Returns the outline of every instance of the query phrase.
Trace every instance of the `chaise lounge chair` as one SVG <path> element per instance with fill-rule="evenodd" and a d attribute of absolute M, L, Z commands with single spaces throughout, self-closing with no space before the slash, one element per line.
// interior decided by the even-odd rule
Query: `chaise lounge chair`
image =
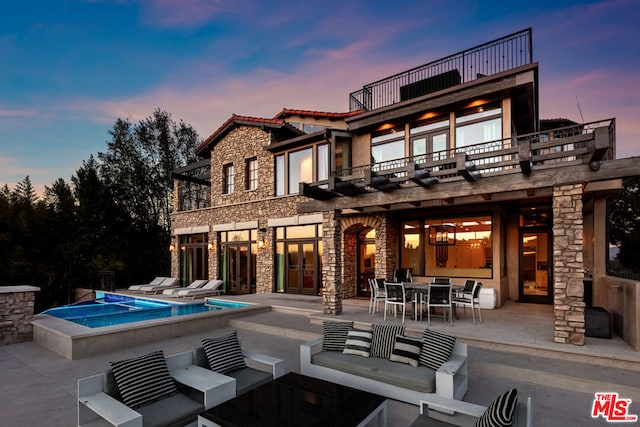
<path fill-rule="evenodd" d="M 189 285 L 185 287 L 176 287 L 168 289 L 164 289 L 162 292 L 162 295 L 172 297 L 178 297 L 178 291 L 185 289 L 196 289 L 200 288 L 206 284 L 209 281 L 205 279 L 198 279 L 200 280 L 195 280 Z"/>
<path fill-rule="evenodd" d="M 145 284 L 141 284 L 129 286 L 128 290 L 136 292 L 141 290 L 139 289 L 144 286 L 154 286 L 158 285 L 163 282 L 166 278 L 167 277 L 162 277 L 158 276 L 150 282 Z"/>
<path fill-rule="evenodd" d="M 180 289 L 178 292 L 178 297 L 189 297 L 193 298 L 214 295 L 220 295 L 221 291 L 220 287 L 223 285 L 223 280 L 215 279 L 210 281 L 206 284 L 200 288 L 192 289 Z"/>
<path fill-rule="evenodd" d="M 167 289 L 172 288 L 178 288 L 178 278 L 165 278 L 161 283 L 157 285 L 153 285 L 145 286 L 140 287 L 139 291 L 143 293 L 150 293 L 155 294 L 160 293 Z"/>

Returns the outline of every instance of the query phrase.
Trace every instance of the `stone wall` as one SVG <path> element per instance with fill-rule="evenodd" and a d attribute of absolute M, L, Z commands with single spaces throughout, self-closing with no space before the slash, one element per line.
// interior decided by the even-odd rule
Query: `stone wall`
<path fill-rule="evenodd" d="M 571 343 L 577 345 L 584 345 L 585 331 L 584 308 L 585 310 L 583 279 L 584 275 L 583 252 L 583 206 L 582 202 L 583 192 L 581 184 L 554 187 L 553 200 L 554 301 L 554 313 L 555 317 L 554 340 L 559 343 Z"/>
<path fill-rule="evenodd" d="M 323 213 L 323 242 L 322 267 L 323 279 L 322 290 L 323 310 L 324 314 L 338 315 L 342 313 L 342 300 L 343 296 L 342 281 L 342 253 L 341 246 L 342 236 L 341 213 L 338 211 L 332 211 Z"/>
<path fill-rule="evenodd" d="M 31 286 L 2 286 L 0 289 L 0 344 L 8 344 L 28 341 L 32 340 L 33 332 L 31 321 L 34 315 L 35 292 L 41 289 Z"/>

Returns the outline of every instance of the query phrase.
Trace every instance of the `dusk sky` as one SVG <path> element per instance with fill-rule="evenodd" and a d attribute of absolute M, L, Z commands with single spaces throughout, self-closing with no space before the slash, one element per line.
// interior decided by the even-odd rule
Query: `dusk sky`
<path fill-rule="evenodd" d="M 204 139 L 233 114 L 271 118 L 283 108 L 340 112 L 349 111 L 348 94 L 379 79 L 529 27 L 533 30 L 533 57 L 540 67 L 540 118 L 567 118 L 580 122 L 617 118 L 617 157 L 640 156 L 640 5 L 637 0 L 586 1 L 458 1 L 442 0 L 388 1 L 168 0 L 21 0 L 4 2 L 0 16 L 0 184 L 12 186 L 28 175 L 38 191 L 61 177 L 67 181 L 90 155 L 106 150 L 107 135 L 117 118 L 127 118 L 134 123 L 151 115 L 156 108 L 169 112 L 176 122 L 182 119 L 196 129 Z"/>

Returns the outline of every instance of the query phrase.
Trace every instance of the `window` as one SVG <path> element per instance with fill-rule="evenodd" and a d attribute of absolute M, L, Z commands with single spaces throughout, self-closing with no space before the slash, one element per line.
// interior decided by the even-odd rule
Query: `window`
<path fill-rule="evenodd" d="M 329 173 L 329 148 L 328 144 L 317 145 L 317 181 L 328 179 Z"/>
<path fill-rule="evenodd" d="M 245 160 L 245 190 L 251 191 L 252 190 L 256 190 L 258 185 L 258 162 L 256 157 Z"/>
<path fill-rule="evenodd" d="M 233 164 L 228 164 L 223 166 L 223 176 L 224 180 L 223 185 L 223 194 L 229 194 L 233 193 L 234 189 L 234 173 Z"/>
<path fill-rule="evenodd" d="M 404 128 L 400 127 L 373 136 L 371 143 L 371 158 L 372 163 L 378 163 L 387 162 L 391 160 L 401 159 L 405 157 Z M 394 167 L 391 165 L 381 165 L 380 168 L 384 169 L 390 167 Z"/>
<path fill-rule="evenodd" d="M 294 194 L 298 193 L 300 182 L 311 182 L 312 180 L 313 167 L 312 158 L 312 148 L 302 150 L 289 153 L 289 194 Z"/>
<path fill-rule="evenodd" d="M 492 106 L 484 106 L 465 111 L 459 114 L 456 118 L 456 147 L 465 147 L 486 142 L 502 140 L 502 112 L 500 106 L 494 105 Z"/>
<path fill-rule="evenodd" d="M 406 221 L 401 223 L 401 233 L 400 264 L 402 268 L 411 268 L 415 275 L 478 278 L 491 278 L 493 265 L 492 250 L 492 220 L 490 215 L 453 218 L 436 218 L 421 220 Z"/>
<path fill-rule="evenodd" d="M 338 171 L 351 168 L 351 138 L 337 137 L 335 143 L 335 170 Z"/>
<path fill-rule="evenodd" d="M 275 156 L 275 190 L 277 196 L 289 194 L 298 194 L 299 190 L 299 184 L 302 182 L 308 183 L 318 180 L 324 180 L 328 179 L 330 166 L 329 161 L 329 145 L 325 143 Z"/>
<path fill-rule="evenodd" d="M 280 196 L 285 194 L 285 155 L 279 155 L 275 157 L 276 169 L 276 196 Z"/>
<path fill-rule="evenodd" d="M 427 161 L 434 161 L 446 158 L 448 145 L 450 120 L 440 120 L 435 122 L 420 122 L 412 125 L 410 132 L 412 155 L 414 159 L 417 163 L 423 163 Z M 431 157 L 427 158 L 428 153 Z"/>

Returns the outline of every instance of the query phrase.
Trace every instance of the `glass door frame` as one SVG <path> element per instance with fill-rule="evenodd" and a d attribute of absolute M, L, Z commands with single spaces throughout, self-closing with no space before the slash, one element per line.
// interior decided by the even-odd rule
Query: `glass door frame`
<path fill-rule="evenodd" d="M 284 242 L 285 260 L 285 269 L 287 276 L 285 287 L 285 292 L 288 293 L 308 295 L 317 295 L 319 287 L 318 267 L 318 247 L 316 241 L 308 239 L 293 239 Z M 297 256 L 298 262 L 296 267 L 297 275 L 296 279 L 298 286 L 292 286 L 292 281 L 289 275 L 293 269 L 290 263 L 289 251 L 291 247 L 297 247 Z M 310 269 L 305 269 L 305 246 L 312 246 L 312 263 Z M 311 278 L 311 286 L 305 286 L 305 279 L 308 280 L 310 278 L 304 273 L 312 271 Z"/>
<path fill-rule="evenodd" d="M 526 303 L 552 304 L 554 291 L 553 280 L 553 243 L 552 231 L 550 227 L 545 226 L 543 227 L 530 227 L 520 228 L 519 233 L 519 271 L 518 278 L 519 302 Z M 546 271 L 547 286 L 547 290 L 546 294 L 538 295 L 527 294 L 525 287 L 525 273 L 527 262 L 525 259 L 524 237 L 531 234 L 546 234 L 547 238 L 547 258 L 546 262 L 539 262 L 537 256 L 534 260 L 533 270 L 536 276 L 541 272 Z M 536 253 L 539 251 L 536 245 Z"/>
<path fill-rule="evenodd" d="M 365 297 L 370 298 L 371 293 L 368 284 L 368 278 L 375 278 L 375 237 L 366 238 L 366 235 L 375 229 L 368 227 L 364 229 L 364 230 L 357 234 L 356 243 L 357 250 L 356 259 L 358 268 L 356 282 L 356 297 Z M 370 265 L 366 265 L 368 260 L 364 255 L 367 245 L 372 245 L 374 249 L 374 254 L 373 259 Z"/>

